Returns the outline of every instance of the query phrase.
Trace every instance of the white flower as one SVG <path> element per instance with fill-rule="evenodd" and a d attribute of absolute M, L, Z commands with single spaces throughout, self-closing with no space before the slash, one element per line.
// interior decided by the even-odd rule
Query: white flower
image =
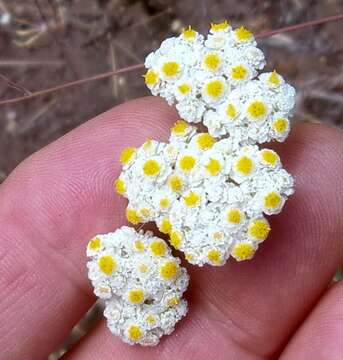
<path fill-rule="evenodd" d="M 146 83 L 154 95 L 158 95 L 164 98 L 171 105 L 176 102 L 176 108 L 183 119 L 191 123 L 203 122 L 211 135 L 219 138 L 227 135 L 235 138 L 236 143 L 242 145 L 261 143 L 273 140 L 284 141 L 289 132 L 289 122 L 295 102 L 295 90 L 275 71 L 258 75 L 265 65 L 264 53 L 257 47 L 253 34 L 248 30 L 242 27 L 234 29 L 226 21 L 218 24 L 212 24 L 206 40 L 191 28 L 185 29 L 179 37 L 167 39 L 161 45 L 153 54 L 148 55 L 145 64 L 148 70 L 145 76 Z M 275 127 L 274 121 L 280 113 L 288 121 L 287 126 Z"/>
<path fill-rule="evenodd" d="M 216 141 L 210 134 L 197 132 L 194 127 L 179 119 L 172 128 L 169 144 L 154 144 L 154 151 L 149 156 L 158 156 L 161 171 L 157 174 L 153 182 L 145 180 L 146 175 L 142 173 L 140 164 L 146 160 L 146 155 L 142 148 L 147 147 L 147 143 L 137 149 L 134 160 L 124 167 L 120 178 L 125 180 L 126 191 L 122 193 L 129 201 L 126 219 L 135 224 L 155 221 L 160 231 L 169 235 L 171 244 L 177 249 L 183 251 L 188 261 L 196 265 L 210 264 L 216 266 L 223 265 L 232 253 L 238 261 L 251 258 L 259 243 L 267 237 L 270 229 L 264 221 L 264 214 L 269 215 L 276 214 L 280 212 L 288 196 L 293 193 L 293 179 L 282 167 L 280 158 L 275 151 L 268 149 L 259 149 L 257 145 L 242 146 L 232 137 Z M 143 217 L 142 208 L 148 210 L 147 217 Z M 251 245 L 235 246 L 238 242 Z M 246 97 L 244 101 L 248 102 L 250 98 Z M 243 104 L 238 110 L 244 109 Z"/>
<path fill-rule="evenodd" d="M 169 248 L 165 241 L 154 236 L 149 232 L 136 232 L 133 228 L 123 227 L 113 233 L 98 235 L 89 242 L 87 253 L 91 258 L 88 263 L 89 277 L 94 288 L 94 293 L 106 302 L 104 314 L 107 319 L 108 326 L 113 334 L 120 336 L 124 341 L 130 344 L 155 345 L 159 342 L 160 337 L 173 331 L 175 324 L 187 313 L 187 302 L 181 298 L 187 288 L 189 279 L 186 270 L 180 266 L 180 260 L 172 256 Z"/>

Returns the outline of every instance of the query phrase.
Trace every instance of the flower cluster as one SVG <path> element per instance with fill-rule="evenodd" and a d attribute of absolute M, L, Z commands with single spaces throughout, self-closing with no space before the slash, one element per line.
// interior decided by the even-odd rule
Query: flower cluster
<path fill-rule="evenodd" d="M 160 232 L 168 235 L 170 244 L 176 249 L 182 251 L 189 262 L 201 266 L 205 265 L 222 266 L 230 256 L 239 261 L 251 259 L 258 247 L 267 237 L 271 228 L 266 216 L 280 213 L 288 197 L 293 193 L 294 182 L 292 177 L 282 166 L 280 158 L 276 151 L 256 145 L 272 140 L 284 141 L 290 130 L 290 120 L 295 99 L 295 91 L 277 72 L 259 73 L 265 66 L 264 54 L 257 47 L 252 33 L 243 27 L 234 29 L 226 22 L 213 24 L 206 39 L 190 27 L 184 30 L 180 36 L 165 40 L 158 49 L 146 58 L 145 82 L 153 94 L 165 98 L 169 104 L 175 103 L 181 117 L 172 128 L 168 144 L 148 139 L 140 148 L 129 147 L 124 149 L 120 156 L 123 171 L 115 181 L 115 191 L 129 200 L 125 216 L 132 225 L 154 221 Z M 171 333 L 176 323 L 186 314 L 187 304 L 182 296 L 188 285 L 189 278 L 179 259 L 173 257 L 167 243 L 149 233 L 138 232 L 128 227 L 123 227 L 115 232 L 93 238 L 87 248 L 89 275 L 96 295 L 106 302 L 105 314 L 110 330 L 129 344 L 156 345 L 162 335 Z M 201 132 L 189 124 L 202 122 L 209 132 Z"/>
<path fill-rule="evenodd" d="M 87 255 L 92 259 L 87 263 L 89 277 L 93 285 L 95 295 L 104 300 L 106 306 L 104 314 L 107 319 L 108 326 L 113 334 L 120 336 L 124 341 L 131 344 L 156 345 L 163 334 L 170 334 L 174 329 L 175 324 L 187 313 L 187 302 L 181 298 L 188 285 L 189 278 L 185 269 L 180 266 L 180 260 L 172 256 L 170 249 L 166 242 L 150 233 L 136 232 L 133 228 L 123 227 L 113 233 L 98 235 L 89 242 L 87 249 Z"/>
<path fill-rule="evenodd" d="M 293 191 L 293 180 L 290 174 L 282 168 L 280 159 L 275 151 L 268 149 L 260 149 L 255 145 L 238 146 L 231 138 L 217 140 L 208 133 L 198 133 L 196 128 L 179 119 L 171 130 L 171 135 L 168 144 L 150 140 L 137 149 L 133 148 L 123 149 L 120 159 L 124 169 L 114 184 L 117 192 L 129 199 L 126 215 L 129 222 L 135 224 L 155 221 L 160 231 L 169 235 L 171 244 L 177 249 L 183 251 L 188 261 L 193 264 L 223 265 L 231 254 L 238 261 L 252 258 L 259 244 L 266 239 L 270 230 L 268 222 L 264 215 L 276 214 L 280 212 L 287 198 Z"/>
<path fill-rule="evenodd" d="M 180 36 L 167 39 L 163 41 L 159 49 L 147 56 L 145 65 L 148 70 L 144 76 L 146 84 L 154 95 L 158 95 L 166 99 L 169 104 L 176 103 L 176 107 L 181 117 L 188 122 L 198 123 L 202 121 L 212 136 L 219 137 L 230 135 L 238 143 L 242 145 L 261 143 L 275 139 L 282 142 L 287 137 L 289 130 L 289 121 L 295 101 L 295 91 L 293 87 L 285 83 L 284 79 L 275 71 L 258 75 L 265 65 L 265 59 L 262 51 L 257 48 L 253 34 L 243 27 L 234 29 L 226 22 L 218 24 L 213 24 L 206 39 L 191 28 L 185 29 Z"/>

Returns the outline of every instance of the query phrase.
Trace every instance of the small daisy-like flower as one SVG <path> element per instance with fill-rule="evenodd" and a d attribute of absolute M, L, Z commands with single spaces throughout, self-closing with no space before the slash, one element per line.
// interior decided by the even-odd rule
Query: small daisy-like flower
<path fill-rule="evenodd" d="M 243 43 L 253 40 L 253 35 L 249 30 L 244 27 L 240 27 L 234 31 L 234 36 L 236 40 L 237 41 Z"/>
<path fill-rule="evenodd" d="M 150 177 L 154 177 L 158 175 L 160 173 L 161 167 L 159 163 L 156 159 L 149 159 L 144 163 L 142 168 L 144 175 Z"/>
<path fill-rule="evenodd" d="M 184 202 L 185 206 L 190 207 L 194 207 L 199 205 L 201 200 L 201 196 L 197 193 L 193 191 L 191 191 L 183 197 Z"/>
<path fill-rule="evenodd" d="M 175 325 L 187 313 L 187 303 L 182 296 L 188 285 L 189 279 L 186 270 L 179 265 L 179 260 L 173 257 L 167 243 L 163 240 L 154 236 L 149 232 L 136 232 L 133 228 L 123 227 L 113 233 L 98 235 L 91 240 L 87 248 L 87 254 L 90 258 L 87 265 L 95 294 L 104 300 L 105 307 L 104 314 L 107 319 L 107 324 L 111 332 L 120 337 L 127 343 L 153 346 L 157 344 L 161 336 L 169 334 L 173 331 Z M 97 252 L 88 253 L 90 247 L 101 248 Z"/>
<path fill-rule="evenodd" d="M 153 88 L 156 84 L 157 85 L 159 81 L 159 77 L 158 73 L 154 70 L 152 69 L 150 69 L 145 73 L 144 78 L 145 83 L 149 88 Z"/>
<path fill-rule="evenodd" d="M 269 215 L 274 214 L 276 214 L 280 212 L 282 207 L 284 203 L 284 201 L 281 195 L 276 191 L 269 191 L 271 192 L 266 192 L 263 197 L 263 208 L 265 213 Z"/>
<path fill-rule="evenodd" d="M 251 242 L 246 241 L 238 242 L 234 247 L 231 254 L 238 261 L 248 260 L 252 258 L 256 250 L 254 246 Z"/>
<path fill-rule="evenodd" d="M 190 26 L 188 26 L 188 28 L 183 29 L 181 35 L 184 40 L 189 41 L 193 41 L 195 40 L 197 36 L 197 32 Z"/>
<path fill-rule="evenodd" d="M 232 81 L 238 84 L 239 83 L 247 80 L 248 78 L 249 80 L 251 69 L 250 71 L 249 67 L 244 64 L 239 64 L 231 67 L 230 66 L 229 73 L 229 77 L 231 80 Z"/>
<path fill-rule="evenodd" d="M 216 72 L 220 67 L 222 62 L 221 56 L 216 52 L 210 52 L 206 54 L 205 54 L 202 61 L 202 65 L 204 69 L 212 72 Z"/>
<path fill-rule="evenodd" d="M 260 120 L 265 118 L 268 114 L 268 107 L 266 103 L 262 100 L 253 100 L 247 104 L 246 111 L 248 118 L 252 120 Z"/>
<path fill-rule="evenodd" d="M 262 163 L 268 166 L 274 167 L 278 164 L 280 163 L 280 158 L 278 154 L 274 151 L 269 149 L 264 149 L 260 151 L 260 156 Z"/>
<path fill-rule="evenodd" d="M 223 96 L 225 92 L 226 88 L 226 84 L 224 79 L 222 78 L 211 78 L 206 81 L 203 86 L 202 95 L 203 93 L 203 98 L 208 102 L 216 102 L 220 100 Z"/>
<path fill-rule="evenodd" d="M 208 150 L 212 148 L 212 147 L 215 143 L 215 139 L 210 134 L 206 133 L 203 133 L 196 136 L 196 143 L 197 147 L 201 150 Z"/>
<path fill-rule="evenodd" d="M 210 263 L 214 265 L 221 265 L 222 263 L 222 255 L 220 251 L 216 249 L 212 249 L 208 251 L 207 256 Z"/>
<path fill-rule="evenodd" d="M 192 170 L 195 166 L 197 162 L 197 158 L 195 156 L 191 155 L 183 155 L 185 156 L 181 156 L 178 161 L 178 165 L 179 169 L 185 173 L 188 173 L 192 171 Z"/>
<path fill-rule="evenodd" d="M 243 220 L 244 219 L 244 215 L 242 211 L 240 209 L 236 208 L 232 208 L 226 211 L 226 219 L 228 223 L 232 225 L 236 225 L 240 224 Z"/>
<path fill-rule="evenodd" d="M 237 173 L 243 176 L 249 176 L 254 170 L 255 165 L 253 160 L 251 157 L 247 156 L 244 155 L 237 159 L 234 165 L 234 168 Z"/>
<path fill-rule="evenodd" d="M 189 126 L 186 122 L 182 120 L 178 120 L 171 129 L 171 131 L 172 135 L 177 136 L 184 135 L 189 127 Z"/>
<path fill-rule="evenodd" d="M 225 21 L 218 23 L 211 23 L 210 32 L 213 33 L 221 32 L 222 31 L 227 32 L 230 28 L 230 24 L 229 24 L 226 19 Z"/>
<path fill-rule="evenodd" d="M 167 60 L 169 61 L 164 61 L 161 65 L 160 69 L 161 77 L 167 81 L 174 80 L 180 76 L 181 74 L 181 65 L 179 61 L 171 60 Z"/>
<path fill-rule="evenodd" d="M 167 183 L 170 189 L 174 192 L 180 192 L 183 188 L 184 184 L 183 180 L 180 175 L 175 174 L 173 174 L 168 178 Z M 184 169 L 188 169 L 193 168 L 193 160 L 191 159 L 184 159 L 183 157 L 183 163 L 182 161 L 181 165 Z M 188 165 L 188 160 L 191 163 L 189 164 Z M 185 170 L 183 171 L 187 171 L 189 170 Z"/>
<path fill-rule="evenodd" d="M 124 195 L 126 190 L 126 186 L 124 181 L 122 179 L 118 178 L 119 179 L 116 179 L 114 184 L 116 192 L 121 195 Z"/>
<path fill-rule="evenodd" d="M 130 163 L 132 161 L 136 154 L 136 149 L 132 147 L 126 147 L 121 153 L 120 157 L 120 161 L 122 165 L 126 165 Z"/>
<path fill-rule="evenodd" d="M 174 261 L 167 261 L 161 265 L 159 269 L 159 273 L 162 279 L 166 280 L 170 280 L 174 279 L 177 275 L 179 271 L 179 267 L 177 263 Z"/>
<path fill-rule="evenodd" d="M 248 235 L 252 238 L 259 242 L 264 241 L 267 237 L 271 229 L 268 223 L 265 219 L 261 218 L 259 219 L 255 219 L 250 222 L 248 229 Z"/>
<path fill-rule="evenodd" d="M 210 158 L 207 163 L 206 162 L 205 168 L 208 174 L 209 174 L 212 176 L 217 176 L 220 172 L 222 168 L 220 161 L 214 158 Z"/>
<path fill-rule="evenodd" d="M 116 269 L 117 265 L 116 261 L 114 260 L 112 256 L 108 255 L 104 255 L 100 257 L 98 261 L 98 265 L 101 272 L 107 275 L 111 275 Z"/>

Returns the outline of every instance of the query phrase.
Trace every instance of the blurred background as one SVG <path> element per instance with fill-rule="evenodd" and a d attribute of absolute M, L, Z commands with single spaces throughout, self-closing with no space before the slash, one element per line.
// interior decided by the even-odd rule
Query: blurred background
<path fill-rule="evenodd" d="M 183 1 L 159 0 L 0 0 L 0 100 L 7 99 L 129 65 L 141 63 L 149 52 L 157 47 L 164 38 L 178 34 L 181 29 L 189 24 L 198 30 L 205 32 L 211 21 L 228 20 L 234 25 L 247 25 L 256 35 L 261 32 L 331 15 L 343 13 L 343 0 L 284 0 L 280 1 L 268 0 L 193 0 Z M 12 105 L 0 106 L 0 183 L 5 177 L 24 158 L 90 118 L 124 101 L 149 94 L 143 82 L 140 71 L 89 83 Z M 298 89 L 296 121 L 326 121 L 340 126 L 343 117 L 343 20 L 261 39 L 259 43 L 266 53 L 269 70 L 276 69 Z"/>
<path fill-rule="evenodd" d="M 256 34 L 269 30 L 343 13 L 343 0 L 215 0 L 211 1 L 201 0 L 176 1 L 166 0 L 0 0 L 0 100 L 8 99 L 112 70 L 143 62 L 146 55 L 158 46 L 164 38 L 178 34 L 184 27 L 189 25 L 201 32 L 206 32 L 210 23 L 226 19 L 235 26 L 245 25 Z M 138 71 L 84 84 L 14 104 L 0 106 L 0 182 L 4 180 L 11 170 L 24 158 L 94 116 L 124 101 L 149 94 Z M 343 116 L 343 22 L 335 22 L 281 34 L 259 40 L 260 47 L 265 51 L 268 63 L 267 70 L 277 70 L 297 88 L 297 105 L 295 121 L 327 122 L 341 127 Z M 96 306 L 74 330 L 71 337 L 49 358 L 56 359 L 99 318 L 100 308 Z"/>

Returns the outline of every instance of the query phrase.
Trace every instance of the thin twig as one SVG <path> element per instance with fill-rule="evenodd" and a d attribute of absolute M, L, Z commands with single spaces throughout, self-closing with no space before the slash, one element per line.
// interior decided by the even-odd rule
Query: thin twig
<path fill-rule="evenodd" d="M 27 96 L 32 94 L 32 92 L 27 89 L 16 82 L 15 82 L 6 76 L 2 74 L 0 74 L 0 79 L 2 79 L 7 85 L 8 86 L 13 88 Z"/>
<path fill-rule="evenodd" d="M 43 95 L 58 91 L 63 89 L 93 81 L 103 79 L 120 74 L 126 73 L 144 68 L 144 64 L 138 64 L 130 66 L 114 71 L 112 71 L 96 75 L 83 79 L 74 81 L 53 87 L 43 90 L 35 92 L 30 95 L 1 101 L 0 105 L 12 104 L 37 97 Z"/>
<path fill-rule="evenodd" d="M 8 60 L 0 60 L 0 67 L 33 67 L 52 66 L 60 66 L 64 65 L 64 61 L 58 60 L 15 60 L 10 59 Z"/>
<path fill-rule="evenodd" d="M 100 74 L 79 80 L 67 83 L 47 89 L 36 92 L 28 96 L 19 97 L 17 98 L 0 101 L 0 105 L 11 104 L 30 99 L 67 88 L 78 85 L 93 81 L 102 79 L 135 70 L 143 69 L 144 64 L 138 64 L 127 67 L 118 70 Z M 343 14 L 335 15 L 316 20 L 314 20 L 270 31 L 266 31 L 256 35 L 256 38 L 261 38 L 270 37 L 277 34 L 294 31 L 302 29 L 335 21 L 343 20 Z"/>
<path fill-rule="evenodd" d="M 278 29 L 275 30 L 265 31 L 255 36 L 257 38 L 261 38 L 270 37 L 277 34 L 293 31 L 299 30 L 305 28 L 323 24 L 336 21 L 343 20 L 343 14 L 340 14 L 336 15 L 327 17 L 298 24 L 292 25 Z"/>

